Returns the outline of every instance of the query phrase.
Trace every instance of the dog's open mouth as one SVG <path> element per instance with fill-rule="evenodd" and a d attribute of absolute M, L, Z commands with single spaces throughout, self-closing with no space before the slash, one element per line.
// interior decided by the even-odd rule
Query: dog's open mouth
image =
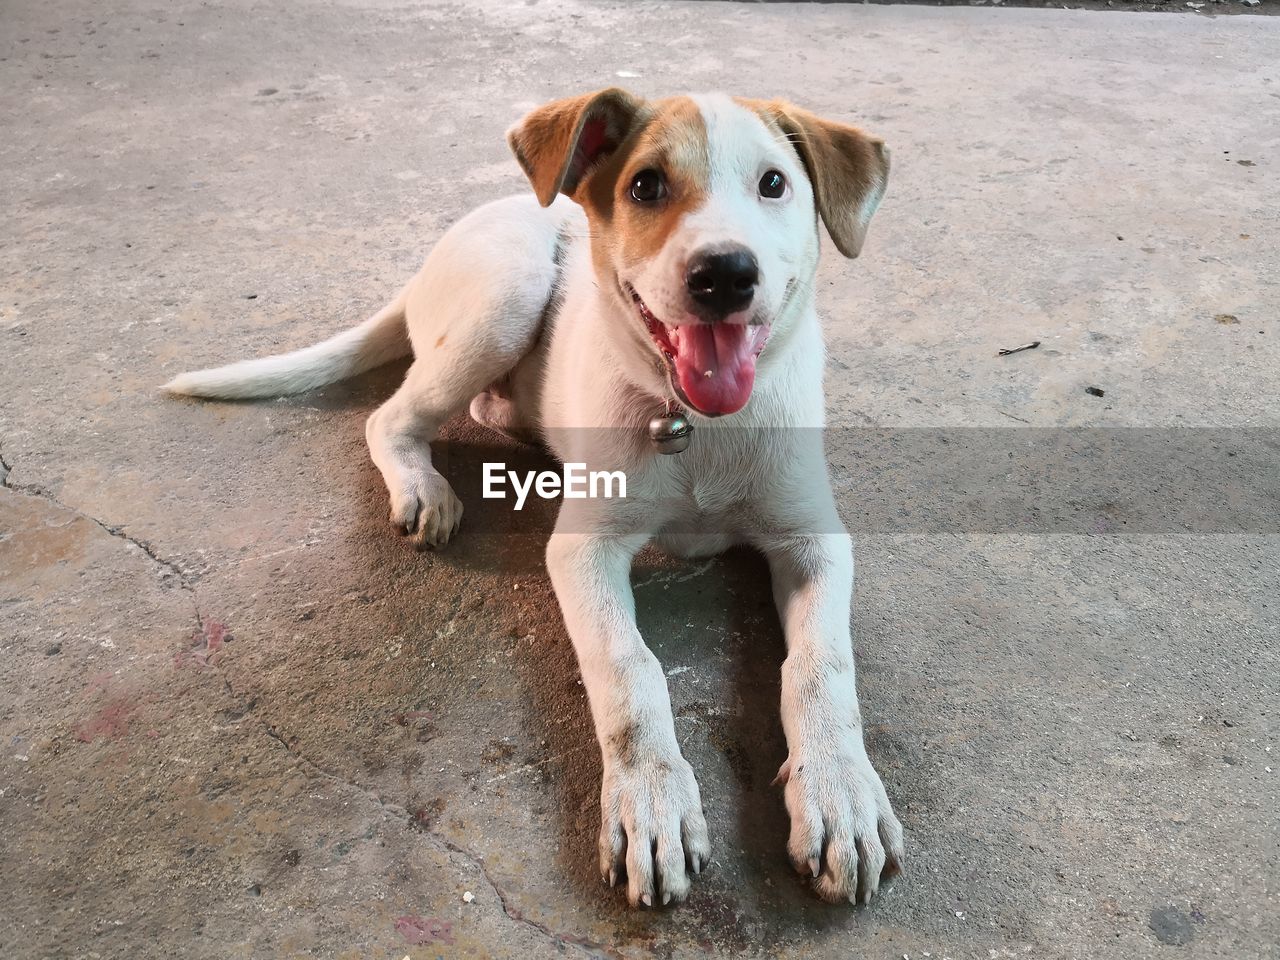
<path fill-rule="evenodd" d="M 753 388 L 757 358 L 765 346 L 770 330 L 768 324 L 716 323 L 665 324 L 651 312 L 633 288 L 630 293 L 653 341 L 666 363 L 673 387 L 683 402 L 701 414 L 714 417 L 734 413 L 746 405 Z"/>

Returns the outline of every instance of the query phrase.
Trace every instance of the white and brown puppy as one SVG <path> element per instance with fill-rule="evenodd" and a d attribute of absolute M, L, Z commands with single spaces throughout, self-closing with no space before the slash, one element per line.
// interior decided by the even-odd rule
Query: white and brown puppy
<path fill-rule="evenodd" d="M 850 635 L 853 552 L 836 512 L 817 429 L 823 424 L 823 343 L 814 301 L 819 215 L 842 253 L 856 257 L 885 186 L 889 159 L 883 145 L 852 126 L 824 120 L 791 105 L 710 95 L 647 101 L 613 88 L 536 108 L 509 132 L 509 142 L 537 197 L 503 199 L 472 212 L 442 237 L 418 274 L 389 305 L 355 329 L 294 353 L 179 376 L 166 387 L 176 393 L 228 399 L 299 393 L 412 352 L 414 360 L 402 387 L 368 419 L 366 439 L 390 493 L 392 522 L 423 546 L 442 546 L 457 528 L 462 506 L 432 463 L 428 444 L 444 420 L 468 405 L 479 421 L 513 436 L 539 435 L 562 461 L 627 472 L 627 498 L 565 501 L 548 547 L 547 564 L 580 665 L 603 758 L 599 868 L 612 884 L 624 876 L 631 904 L 680 901 L 711 855 L 698 786 L 678 744 L 663 670 L 637 630 L 629 576 L 634 554 L 651 541 L 685 555 L 715 553 L 736 542 L 752 543 L 768 557 L 788 652 L 783 668 L 781 713 L 789 754 L 779 773 L 791 821 L 789 855 L 827 900 L 867 900 L 903 861 L 903 832 L 864 747 Z M 686 406 L 698 428 L 690 448 L 677 456 L 659 456 L 648 439 L 648 421 L 674 402 Z"/>

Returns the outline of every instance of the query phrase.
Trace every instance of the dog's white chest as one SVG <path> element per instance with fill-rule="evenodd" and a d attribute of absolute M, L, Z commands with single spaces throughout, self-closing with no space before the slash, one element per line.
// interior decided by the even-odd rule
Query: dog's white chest
<path fill-rule="evenodd" d="M 659 459 L 659 466 L 674 468 L 663 470 L 658 497 L 664 505 L 668 528 L 692 532 L 720 533 L 731 532 L 741 524 L 756 495 L 752 488 L 750 471 L 739 469 L 727 469 L 718 456 L 707 456 L 708 451 L 691 449 L 677 457 Z M 704 447 L 718 439 L 710 435 L 697 439 L 704 440 Z"/>
<path fill-rule="evenodd" d="M 698 521 L 713 522 L 724 518 L 741 494 L 741 491 L 734 491 L 729 484 L 718 478 L 703 478 L 693 484 L 690 497 L 692 507 Z"/>

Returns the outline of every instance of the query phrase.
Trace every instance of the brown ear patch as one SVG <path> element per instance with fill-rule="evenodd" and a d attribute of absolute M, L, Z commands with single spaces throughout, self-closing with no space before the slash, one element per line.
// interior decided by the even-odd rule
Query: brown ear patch
<path fill-rule="evenodd" d="M 645 102 L 618 88 L 609 88 L 598 92 L 549 103 L 532 111 L 507 132 L 508 142 L 543 207 L 551 204 L 559 193 L 573 194 L 586 175 L 626 139 L 643 108 Z"/>
<path fill-rule="evenodd" d="M 739 103 L 757 112 L 765 122 L 781 131 L 796 149 L 812 183 L 817 209 L 838 249 L 847 257 L 856 257 L 861 250 L 870 220 L 885 190 L 889 168 L 889 152 L 883 141 L 869 136 L 855 126 L 824 119 L 784 101 L 768 101 L 740 99 Z"/>
<path fill-rule="evenodd" d="M 616 153 L 608 158 L 578 197 L 591 218 L 597 236 L 607 235 L 625 263 L 640 263 L 656 257 L 685 215 L 704 205 L 710 185 L 710 159 L 705 121 L 698 106 L 690 97 L 681 96 L 655 101 L 647 106 L 643 123 Z M 667 196 L 653 206 L 634 204 L 628 197 L 631 180 L 643 169 L 656 169 L 664 179 Z"/>

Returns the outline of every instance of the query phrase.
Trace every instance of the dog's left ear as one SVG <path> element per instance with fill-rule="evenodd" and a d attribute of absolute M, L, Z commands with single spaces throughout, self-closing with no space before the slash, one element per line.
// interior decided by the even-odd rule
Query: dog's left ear
<path fill-rule="evenodd" d="M 529 179 L 541 204 L 549 206 L 560 192 L 572 195 L 589 172 L 617 148 L 629 134 L 645 102 L 620 88 L 609 88 L 595 93 L 551 102 L 532 111 L 508 131 L 507 140 L 520 165 Z"/>
<path fill-rule="evenodd" d="M 753 104 L 762 114 L 778 125 L 796 148 L 811 180 L 819 213 L 838 249 L 848 258 L 857 257 L 862 247 L 870 220 L 880 202 L 886 187 L 889 168 L 889 151 L 881 140 L 869 136 L 854 126 L 826 120 L 783 101 Z"/>

